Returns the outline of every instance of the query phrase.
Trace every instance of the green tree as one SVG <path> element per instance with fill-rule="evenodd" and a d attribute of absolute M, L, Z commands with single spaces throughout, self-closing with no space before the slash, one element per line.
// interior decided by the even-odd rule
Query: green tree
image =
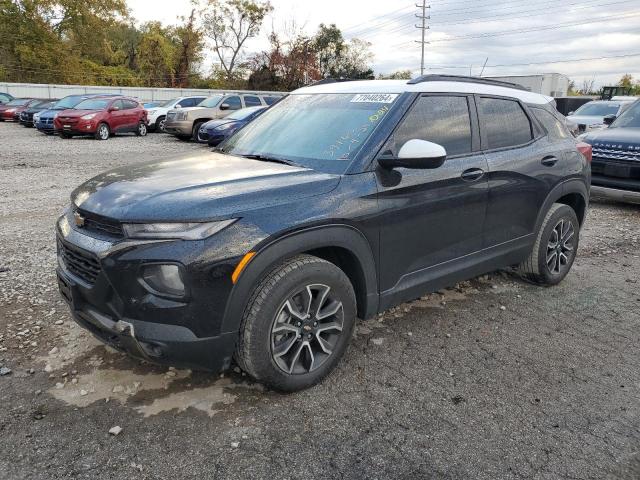
<path fill-rule="evenodd" d="M 379 74 L 377 78 L 383 80 L 408 80 L 412 79 L 412 70 L 399 70 L 386 75 L 384 74 Z"/>
<path fill-rule="evenodd" d="M 138 48 L 137 63 L 142 78 L 147 86 L 154 86 L 158 85 L 167 86 L 173 86 L 173 82 L 175 53 L 176 48 L 172 43 L 170 37 L 159 22 L 153 22 L 146 24 Z"/>

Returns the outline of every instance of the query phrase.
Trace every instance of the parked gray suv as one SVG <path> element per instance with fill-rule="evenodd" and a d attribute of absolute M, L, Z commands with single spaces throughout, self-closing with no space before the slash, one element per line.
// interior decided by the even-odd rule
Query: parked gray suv
<path fill-rule="evenodd" d="M 201 125 L 211 120 L 223 118 L 233 111 L 248 107 L 271 105 L 277 97 L 273 95 L 247 94 L 240 94 L 230 93 L 228 94 L 216 94 L 210 97 L 195 107 L 171 110 L 167 113 L 164 132 L 174 135 L 181 139 L 186 140 L 190 139 L 197 140 L 197 136 Z"/>

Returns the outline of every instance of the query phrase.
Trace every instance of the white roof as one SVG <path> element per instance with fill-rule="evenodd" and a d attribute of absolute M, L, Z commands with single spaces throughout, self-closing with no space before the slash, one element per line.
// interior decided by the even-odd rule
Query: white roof
<path fill-rule="evenodd" d="M 407 92 L 430 93 L 461 93 L 495 95 L 516 98 L 531 104 L 546 104 L 553 101 L 552 97 L 518 89 L 481 83 L 446 81 L 427 81 L 415 84 L 410 84 L 405 80 L 365 80 L 363 81 L 354 81 L 330 83 L 314 86 L 305 87 L 292 92 L 293 95 L 302 94 L 334 93 L 359 94 L 398 94 Z"/>

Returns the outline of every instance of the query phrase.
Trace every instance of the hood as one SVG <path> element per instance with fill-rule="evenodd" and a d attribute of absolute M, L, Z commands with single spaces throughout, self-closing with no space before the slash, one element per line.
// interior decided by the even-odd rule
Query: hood
<path fill-rule="evenodd" d="M 135 222 L 164 221 L 204 221 L 242 216 L 243 212 L 272 205 L 295 202 L 303 198 L 321 195 L 334 189 L 340 181 L 340 176 L 322 173 L 310 169 L 241 158 L 214 152 L 204 152 L 172 160 L 150 162 L 121 168 L 104 173 L 90 180 L 75 190 L 71 196 L 72 203 L 85 211 L 122 221 Z"/>
<path fill-rule="evenodd" d="M 590 125 L 595 124 L 604 124 L 604 117 L 600 116 L 576 115 L 572 115 L 572 116 L 565 117 L 570 121 L 576 124 Z"/>
<path fill-rule="evenodd" d="M 205 130 L 210 130 L 226 124 L 237 122 L 237 120 L 221 119 L 217 120 L 213 120 L 209 121 L 201 127 L 207 129 Z"/>
<path fill-rule="evenodd" d="M 620 149 L 626 148 L 631 146 L 636 147 L 640 147 L 640 128 L 616 128 L 614 127 L 587 134 L 583 139 L 585 142 L 595 146 L 609 146 Z"/>
<path fill-rule="evenodd" d="M 175 108 L 168 111 L 168 113 L 188 112 L 205 109 L 207 107 L 202 107 L 194 106 L 192 107 L 186 107 L 175 109 Z"/>
<path fill-rule="evenodd" d="M 69 109 L 57 112 L 59 117 L 75 118 L 80 117 L 87 115 L 92 114 L 103 112 L 103 110 L 82 110 Z"/>

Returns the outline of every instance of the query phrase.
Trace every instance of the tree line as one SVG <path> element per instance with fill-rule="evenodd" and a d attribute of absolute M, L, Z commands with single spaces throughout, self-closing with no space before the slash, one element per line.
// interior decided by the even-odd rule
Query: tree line
<path fill-rule="evenodd" d="M 193 0 L 191 10 L 174 25 L 164 25 L 159 22 L 149 22 L 139 25 L 131 15 L 124 0 L 0 0 L 0 81 L 19 82 L 186 88 L 243 88 L 273 90 L 290 90 L 327 77 L 346 78 L 373 78 L 371 44 L 358 39 L 346 40 L 336 25 L 320 25 L 314 35 L 306 35 L 292 23 L 289 28 L 269 33 L 269 47 L 263 51 L 248 53 L 247 42 L 261 33 L 265 19 L 274 10 L 268 1 L 254 0 Z M 410 72 L 397 72 L 396 78 L 410 76 Z"/>

